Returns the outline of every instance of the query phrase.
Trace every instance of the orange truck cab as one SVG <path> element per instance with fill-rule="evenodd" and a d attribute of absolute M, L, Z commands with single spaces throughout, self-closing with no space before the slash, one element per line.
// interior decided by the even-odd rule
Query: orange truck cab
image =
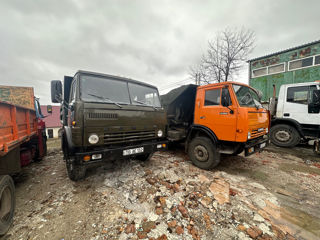
<path fill-rule="evenodd" d="M 236 155 L 244 151 L 246 156 L 263 149 L 269 142 L 268 137 L 270 118 L 269 111 L 263 108 L 260 102 L 259 92 L 245 84 L 234 82 L 225 82 L 221 83 L 211 84 L 205 86 L 187 85 L 177 88 L 162 96 L 161 100 L 167 111 L 168 127 L 167 131 L 169 140 L 175 142 L 184 142 L 186 149 L 190 158 L 195 165 L 204 169 L 210 169 L 216 166 L 220 161 L 220 153 Z"/>

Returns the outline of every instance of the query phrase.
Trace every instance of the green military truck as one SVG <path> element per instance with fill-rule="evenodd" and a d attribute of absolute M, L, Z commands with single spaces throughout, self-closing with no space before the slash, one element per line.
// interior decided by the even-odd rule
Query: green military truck
<path fill-rule="evenodd" d="M 85 71 L 78 71 L 73 77 L 65 76 L 63 86 L 61 81 L 55 80 L 51 82 L 51 98 L 53 103 L 61 103 L 61 120 L 63 124 L 62 139 L 62 148 L 69 178 L 76 181 L 85 177 L 86 169 L 91 166 L 96 166 L 108 161 L 114 161 L 125 158 L 134 157 L 141 160 L 148 160 L 155 151 L 163 149 L 167 147 L 166 136 L 166 124 L 167 124 L 165 112 L 161 105 L 157 88 L 151 85 L 141 82 L 126 78 L 103 74 Z"/>

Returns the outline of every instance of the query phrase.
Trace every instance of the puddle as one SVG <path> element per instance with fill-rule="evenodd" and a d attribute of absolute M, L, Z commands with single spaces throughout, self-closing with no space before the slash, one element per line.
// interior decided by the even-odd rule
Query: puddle
<path fill-rule="evenodd" d="M 235 174 L 235 173 L 242 176 L 247 177 L 260 182 L 264 182 L 268 180 L 269 179 L 269 175 L 267 173 L 257 170 L 241 168 L 234 168 L 228 171 L 226 171 L 230 173 L 231 174 Z"/>
<path fill-rule="evenodd" d="M 306 232 L 309 232 L 315 235 L 315 236 L 320 237 L 320 218 L 311 215 L 299 209 L 290 207 L 291 206 L 282 205 L 284 212 L 282 209 L 281 213 L 281 217 L 286 220 L 297 226 L 301 228 L 306 231 L 298 230 L 300 236 L 304 237 L 307 239 L 311 239 L 308 237 L 312 237 Z"/>
<path fill-rule="evenodd" d="M 315 174 L 320 175 L 320 169 L 316 168 L 313 168 L 303 164 L 299 164 L 287 163 L 280 163 L 279 165 L 279 169 L 288 173 L 291 173 L 292 171 L 296 171 L 304 173 Z"/>

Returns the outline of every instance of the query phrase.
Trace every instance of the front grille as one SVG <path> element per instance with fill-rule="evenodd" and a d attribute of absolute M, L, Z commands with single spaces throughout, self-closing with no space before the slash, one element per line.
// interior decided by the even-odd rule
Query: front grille
<path fill-rule="evenodd" d="M 98 113 L 92 112 L 94 113 L 88 113 L 88 118 L 93 119 L 117 119 L 118 117 L 118 115 L 113 113 L 103 113 L 99 112 L 101 113 L 97 112 Z"/>
<path fill-rule="evenodd" d="M 251 130 L 251 138 L 255 138 L 266 134 L 265 129 L 259 131 L 259 129 L 255 129 Z"/>
<path fill-rule="evenodd" d="M 152 139 L 156 137 L 154 129 L 150 131 L 135 131 L 131 132 L 111 133 L 105 133 L 104 136 L 104 143 L 106 144 L 115 143 L 128 142 L 132 142 L 136 141 Z"/>

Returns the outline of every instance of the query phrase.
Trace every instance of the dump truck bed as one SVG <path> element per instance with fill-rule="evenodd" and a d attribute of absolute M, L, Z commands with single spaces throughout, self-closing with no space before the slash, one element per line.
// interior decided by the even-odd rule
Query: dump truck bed
<path fill-rule="evenodd" d="M 162 105 L 166 110 L 167 114 L 168 128 L 168 138 L 175 141 L 180 140 L 185 138 L 188 128 L 193 124 L 194 116 L 195 99 L 198 85 L 189 84 L 191 85 L 185 85 L 172 90 L 166 94 L 161 96 Z"/>
<path fill-rule="evenodd" d="M 37 134 L 37 120 L 36 113 L 34 107 L 34 101 L 33 88 L 14 87 L 0 86 L 0 113 L 1 111 L 0 120 L 0 156 L 4 155 L 16 146 L 17 146 L 29 139 L 33 135 Z"/>

